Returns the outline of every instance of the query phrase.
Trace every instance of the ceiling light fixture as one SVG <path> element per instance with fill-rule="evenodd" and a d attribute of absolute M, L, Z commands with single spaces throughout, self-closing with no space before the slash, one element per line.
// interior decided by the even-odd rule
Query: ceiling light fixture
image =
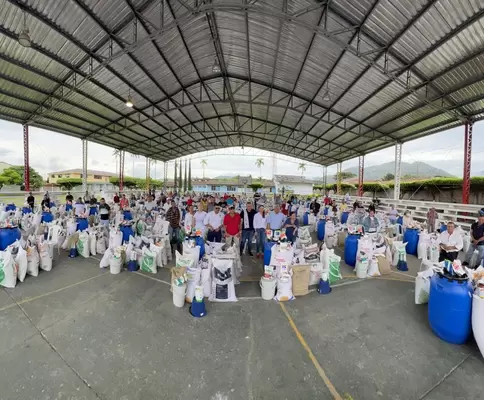
<path fill-rule="evenodd" d="M 27 29 L 26 18 L 26 14 L 24 11 L 24 18 L 23 29 L 19 36 L 18 37 L 18 41 L 21 46 L 26 47 L 31 47 L 31 41 L 28 28 Z"/>
<path fill-rule="evenodd" d="M 212 72 L 215 73 L 220 73 L 221 71 L 221 69 L 217 59 L 217 56 L 216 58 L 215 56 L 214 61 L 212 68 Z"/>
<path fill-rule="evenodd" d="M 130 89 L 129 91 L 128 97 L 126 102 L 127 103 L 125 103 L 127 107 L 132 108 L 133 108 L 134 104 L 132 98 L 131 99 Z"/>
<path fill-rule="evenodd" d="M 331 100 L 331 98 L 329 90 L 329 83 L 327 80 L 326 85 L 326 86 L 322 96 L 322 100 L 326 102 L 330 102 Z"/>

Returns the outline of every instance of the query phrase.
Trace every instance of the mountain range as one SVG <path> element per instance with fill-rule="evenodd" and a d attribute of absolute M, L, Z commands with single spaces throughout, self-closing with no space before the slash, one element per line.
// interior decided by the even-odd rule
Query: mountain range
<path fill-rule="evenodd" d="M 425 178 L 423 177 L 455 177 L 446 171 L 423 162 L 412 162 L 414 163 L 401 162 L 401 176 L 410 175 L 413 177 Z M 365 167 L 364 172 L 364 177 L 365 181 L 378 180 L 380 179 L 389 173 L 394 175 L 395 169 L 394 161 L 382 164 Z M 353 167 L 344 170 L 344 172 L 349 172 L 358 175 L 358 167 Z"/>

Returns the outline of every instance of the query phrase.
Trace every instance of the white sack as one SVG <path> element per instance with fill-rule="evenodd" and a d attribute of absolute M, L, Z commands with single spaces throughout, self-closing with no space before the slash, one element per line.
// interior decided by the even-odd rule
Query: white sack
<path fill-rule="evenodd" d="M 39 267 L 40 261 L 39 255 L 37 249 L 35 245 L 29 245 L 27 248 L 27 258 L 28 262 L 27 267 L 27 274 L 28 274 L 35 277 L 38 276 Z"/>
<path fill-rule="evenodd" d="M 157 269 L 155 257 L 155 253 L 149 250 L 146 246 L 143 250 L 140 268 L 142 271 L 156 274 L 157 273 Z"/>
<path fill-rule="evenodd" d="M 79 238 L 76 244 L 76 249 L 77 247 L 78 254 L 85 258 L 89 258 L 89 235 L 86 231 L 82 231 L 84 232 L 79 233 Z"/>
<path fill-rule="evenodd" d="M 97 236 L 95 232 L 90 232 L 89 235 L 89 251 L 91 255 L 96 255 L 97 253 Z"/>
<path fill-rule="evenodd" d="M 114 249 L 121 246 L 122 244 L 122 232 L 119 230 L 115 229 L 111 229 L 109 233 L 109 248 Z"/>
<path fill-rule="evenodd" d="M 112 249 L 108 248 L 104 253 L 102 258 L 100 262 L 100 268 L 106 268 L 110 266 L 110 259 L 113 254 L 113 253 Z"/>
<path fill-rule="evenodd" d="M 27 257 L 27 253 L 19 244 L 18 248 L 18 252 L 16 257 L 15 258 L 15 262 L 17 266 L 17 272 L 18 270 L 17 276 L 20 281 L 23 282 L 25 278 L 27 271 L 28 262 Z"/>
<path fill-rule="evenodd" d="M 14 288 L 16 286 L 17 276 L 17 270 L 10 250 L 8 249 L 4 251 L 0 251 L 0 285 L 4 287 L 10 288 Z"/>
<path fill-rule="evenodd" d="M 48 242 L 44 241 L 42 241 L 38 243 L 38 248 L 40 260 L 40 268 L 45 271 L 51 271 L 52 267 L 52 257 L 49 251 L 49 246 Z"/>
<path fill-rule="evenodd" d="M 233 260 L 223 259 L 212 259 L 212 290 L 209 297 L 209 300 L 215 302 L 232 302 L 237 301 L 235 290 L 234 281 Z"/>
<path fill-rule="evenodd" d="M 187 277 L 187 288 L 185 300 L 188 303 L 192 303 L 193 298 L 195 294 L 195 287 L 200 285 L 201 275 L 201 269 L 197 265 L 193 265 L 188 267 L 186 271 Z"/>
<path fill-rule="evenodd" d="M 292 300 L 296 297 L 293 296 L 292 289 L 292 279 L 291 275 L 286 275 L 282 277 L 277 279 L 277 291 L 275 296 L 274 299 L 278 301 L 287 301 Z"/>

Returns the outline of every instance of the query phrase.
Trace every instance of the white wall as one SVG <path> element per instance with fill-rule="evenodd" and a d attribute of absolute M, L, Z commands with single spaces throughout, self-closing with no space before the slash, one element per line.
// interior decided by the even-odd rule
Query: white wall
<path fill-rule="evenodd" d="M 312 185 L 313 187 L 312 183 L 303 183 L 305 182 L 297 183 L 284 183 L 282 184 L 278 182 L 276 182 L 276 190 L 278 194 L 282 194 L 282 190 L 283 186 L 285 188 L 285 192 L 290 191 L 291 191 L 297 194 L 306 195 L 311 195 L 313 192 Z"/>

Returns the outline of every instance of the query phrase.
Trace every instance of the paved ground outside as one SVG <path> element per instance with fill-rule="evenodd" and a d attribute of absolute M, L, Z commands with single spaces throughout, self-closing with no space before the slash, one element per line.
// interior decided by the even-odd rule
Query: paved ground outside
<path fill-rule="evenodd" d="M 154 274 L 123 272 L 117 276 L 98 268 L 98 259 L 70 259 L 62 252 L 50 273 L 41 272 L 37 278 L 29 277 L 14 289 L 0 289 L 0 375 L 1 399 L 111 399 L 115 400 L 152 399 L 249 400 L 354 399 L 462 399 L 481 398 L 484 363 L 474 341 L 462 346 L 450 345 L 438 339 L 431 331 L 427 321 L 427 306 L 414 305 L 414 276 L 420 263 L 409 256 L 410 271 L 405 275 L 395 272 L 384 278 L 357 280 L 348 266 L 341 266 L 345 278 L 329 295 L 321 296 L 314 292 L 285 304 L 262 300 L 256 279 L 261 273 L 262 261 L 245 258 L 244 282 L 236 289 L 239 301 L 235 303 L 207 303 L 207 316 L 201 319 L 192 318 L 186 307 L 180 310 L 173 306 L 168 284 L 169 274 L 165 268 Z"/>

